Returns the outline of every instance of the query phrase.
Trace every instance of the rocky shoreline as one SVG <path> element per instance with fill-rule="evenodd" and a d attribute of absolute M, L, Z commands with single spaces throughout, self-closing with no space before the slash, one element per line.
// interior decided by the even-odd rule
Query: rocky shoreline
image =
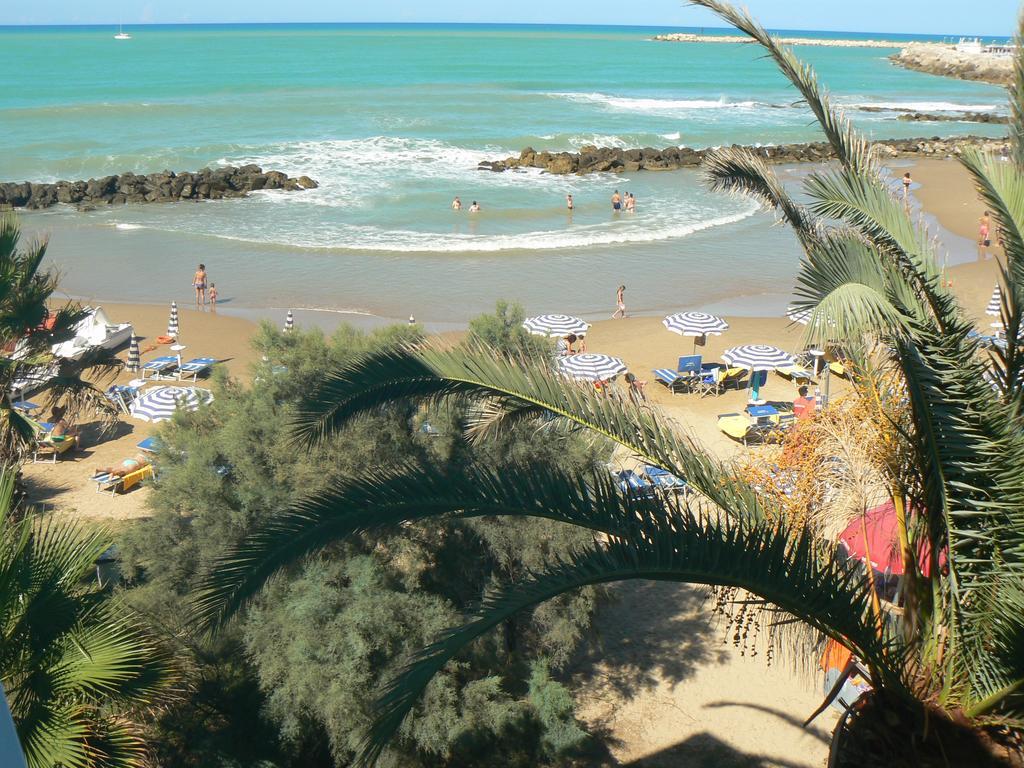
<path fill-rule="evenodd" d="M 262 190 L 298 191 L 316 188 L 318 183 L 307 176 L 291 177 L 280 171 L 264 171 L 257 165 L 251 164 L 239 167 L 228 166 L 191 172 L 176 173 L 171 171 L 141 175 L 127 173 L 82 181 L 59 181 L 55 183 L 12 182 L 0 183 L 0 209 L 8 207 L 35 209 L 47 208 L 58 203 L 77 205 L 80 210 L 88 210 L 101 205 L 114 205 L 131 203 L 172 202 L 188 200 L 211 200 L 242 197 L 253 191 Z"/>
<path fill-rule="evenodd" d="M 1013 76 L 1013 56 L 1003 56 L 990 53 L 959 50 L 953 45 L 933 43 L 912 43 L 890 57 L 891 62 L 908 69 L 938 75 L 1002 85 L 1011 84 Z"/>
<path fill-rule="evenodd" d="M 532 148 L 525 148 L 519 155 L 500 160 L 481 162 L 477 169 L 483 171 L 500 172 L 521 168 L 535 168 L 551 174 L 561 175 L 605 172 L 666 171 L 697 167 L 712 150 L 676 147 L 632 149 L 586 146 L 577 153 L 536 151 Z M 992 152 L 1001 152 L 1007 140 L 973 136 L 944 139 L 939 137 L 929 138 L 884 140 L 875 143 L 876 151 L 884 158 L 917 157 L 944 157 L 958 155 L 965 147 L 973 147 Z M 776 164 L 790 164 L 827 161 L 834 157 L 831 146 L 825 142 L 813 142 L 770 146 L 750 147 L 767 161 Z"/>

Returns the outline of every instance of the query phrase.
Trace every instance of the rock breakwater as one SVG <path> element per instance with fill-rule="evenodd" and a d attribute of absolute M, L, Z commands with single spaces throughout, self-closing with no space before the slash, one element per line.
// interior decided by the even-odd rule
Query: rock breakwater
<path fill-rule="evenodd" d="M 896 64 L 906 68 L 931 74 L 1003 85 L 1011 83 L 1013 76 L 1013 57 L 982 51 L 958 50 L 956 46 L 936 43 L 911 43 L 889 59 Z"/>
<path fill-rule="evenodd" d="M 883 40 L 855 39 L 836 39 L 801 37 L 780 37 L 776 39 L 783 45 L 792 45 L 826 47 L 888 48 L 899 48 L 903 43 Z M 753 40 L 749 37 L 737 35 L 702 35 L 691 33 L 667 33 L 654 36 L 653 40 L 661 42 L 748 44 L 754 44 Z"/>
<path fill-rule="evenodd" d="M 497 172 L 520 168 L 536 168 L 548 173 L 560 175 L 605 172 L 665 171 L 697 167 L 712 150 L 684 148 L 679 147 L 631 149 L 585 146 L 577 153 L 536 151 L 532 148 L 525 148 L 519 155 L 500 160 L 480 162 L 477 170 Z M 882 158 L 912 157 L 944 157 L 957 155 L 968 146 L 994 152 L 1000 152 L 1006 144 L 1006 140 L 972 136 L 945 139 L 937 137 L 931 138 L 883 140 L 875 143 L 876 150 Z M 786 164 L 827 161 L 835 157 L 831 147 L 826 141 L 772 146 L 749 147 L 771 163 Z"/>
<path fill-rule="evenodd" d="M 0 206 L 34 209 L 46 208 L 59 203 L 71 204 L 87 209 L 101 205 L 114 205 L 132 203 L 169 202 L 188 200 L 212 200 L 241 197 L 258 190 L 275 190 L 298 191 L 317 187 L 318 183 L 307 176 L 291 177 L 281 171 L 264 171 L 257 165 L 251 164 L 239 167 L 228 166 L 191 172 L 176 173 L 171 171 L 141 175 L 127 173 L 80 181 L 60 181 L 53 183 L 15 182 L 0 183 Z"/>

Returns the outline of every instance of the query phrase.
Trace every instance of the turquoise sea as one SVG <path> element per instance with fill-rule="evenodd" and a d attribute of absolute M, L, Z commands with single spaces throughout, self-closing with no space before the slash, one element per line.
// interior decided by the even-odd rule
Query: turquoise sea
<path fill-rule="evenodd" d="M 302 193 L 261 193 L 244 200 L 112 208 L 88 213 L 59 208 L 24 215 L 24 228 L 51 235 L 51 259 L 62 270 L 65 291 L 92 299 L 160 302 L 187 299 L 194 264 L 204 261 L 228 308 L 318 308 L 456 324 L 490 307 L 497 296 L 519 299 L 531 310 L 605 315 L 617 284 L 629 284 L 632 309 L 648 312 L 711 305 L 739 296 L 736 312 L 784 304 L 799 255 L 791 237 L 747 201 L 707 193 L 694 171 L 566 178 L 527 172 L 494 174 L 476 171 L 477 162 L 517 154 L 524 147 L 567 151 L 589 143 L 627 147 L 791 142 L 818 139 L 809 114 L 771 65 L 750 45 L 658 43 L 649 38 L 668 28 L 417 25 L 243 25 L 131 27 L 132 40 L 116 41 L 109 27 L 0 28 L 0 66 L 8 75 L 0 94 L 0 179 L 41 181 L 252 162 L 319 180 L 320 189 Z M 958 123 L 924 124 L 898 121 L 899 112 L 1005 111 L 1002 89 L 904 71 L 889 64 L 886 49 L 802 47 L 797 52 L 811 62 L 863 130 L 876 138 L 961 133 L 1001 134 L 1001 127 Z M 613 216 L 608 201 L 614 189 L 633 191 L 638 201 L 637 214 Z M 453 213 L 448 206 L 455 195 L 484 208 L 479 214 Z M 577 207 L 571 217 L 563 207 L 566 193 L 574 194 Z"/>

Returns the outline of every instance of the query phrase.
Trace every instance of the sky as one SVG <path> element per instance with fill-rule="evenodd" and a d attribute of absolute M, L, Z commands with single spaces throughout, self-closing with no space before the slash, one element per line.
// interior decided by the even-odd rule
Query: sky
<path fill-rule="evenodd" d="M 294 0 L 180 0 L 157 2 L 122 0 L 36 0 L 32 2 L 5 0 L 0 4 L 0 25 L 27 24 L 104 24 L 122 21 L 127 25 L 154 23 L 328 22 L 435 22 L 648 25 L 655 26 L 720 26 L 709 12 L 685 6 L 683 0 L 520 0 L 500 2 L 484 0 Z M 767 28 L 788 29 L 1006 36 L 1013 32 L 1019 0 L 835 0 L 741 0 Z"/>

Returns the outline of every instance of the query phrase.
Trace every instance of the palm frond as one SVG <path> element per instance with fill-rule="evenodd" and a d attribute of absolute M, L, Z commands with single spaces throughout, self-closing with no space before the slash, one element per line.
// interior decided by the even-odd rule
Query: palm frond
<path fill-rule="evenodd" d="M 1024 14 L 1019 14 L 1017 30 L 1015 37 L 1016 49 L 1014 56 L 1014 77 L 1009 89 L 1009 103 L 1011 115 L 1009 130 L 1012 160 L 1014 165 L 1019 168 L 1024 168 Z"/>
<path fill-rule="evenodd" d="M 819 632 L 848 646 L 871 666 L 895 696 L 907 692 L 902 682 L 902 656 L 894 645 L 878 636 L 870 611 L 870 584 L 855 570 L 819 549 L 809 533 L 785 530 L 768 523 L 749 525 L 700 519 L 684 511 L 671 517 L 631 519 L 632 530 L 621 536 L 610 536 L 606 543 L 572 554 L 527 581 L 490 593 L 462 627 L 452 629 L 423 651 L 387 687 L 378 705 L 378 715 L 362 749 L 358 765 L 372 765 L 434 676 L 466 646 L 517 613 L 579 587 L 635 579 L 660 580 L 741 588 L 803 621 Z"/>
<path fill-rule="evenodd" d="M 840 110 L 833 107 L 827 93 L 820 86 L 812 68 L 800 61 L 788 47 L 782 45 L 746 12 L 719 0 L 689 0 L 691 4 L 706 8 L 759 43 L 776 64 L 780 71 L 800 93 L 804 101 L 811 110 L 840 162 L 847 169 L 872 175 L 876 173 L 869 142 L 856 132 L 851 123 Z"/>

